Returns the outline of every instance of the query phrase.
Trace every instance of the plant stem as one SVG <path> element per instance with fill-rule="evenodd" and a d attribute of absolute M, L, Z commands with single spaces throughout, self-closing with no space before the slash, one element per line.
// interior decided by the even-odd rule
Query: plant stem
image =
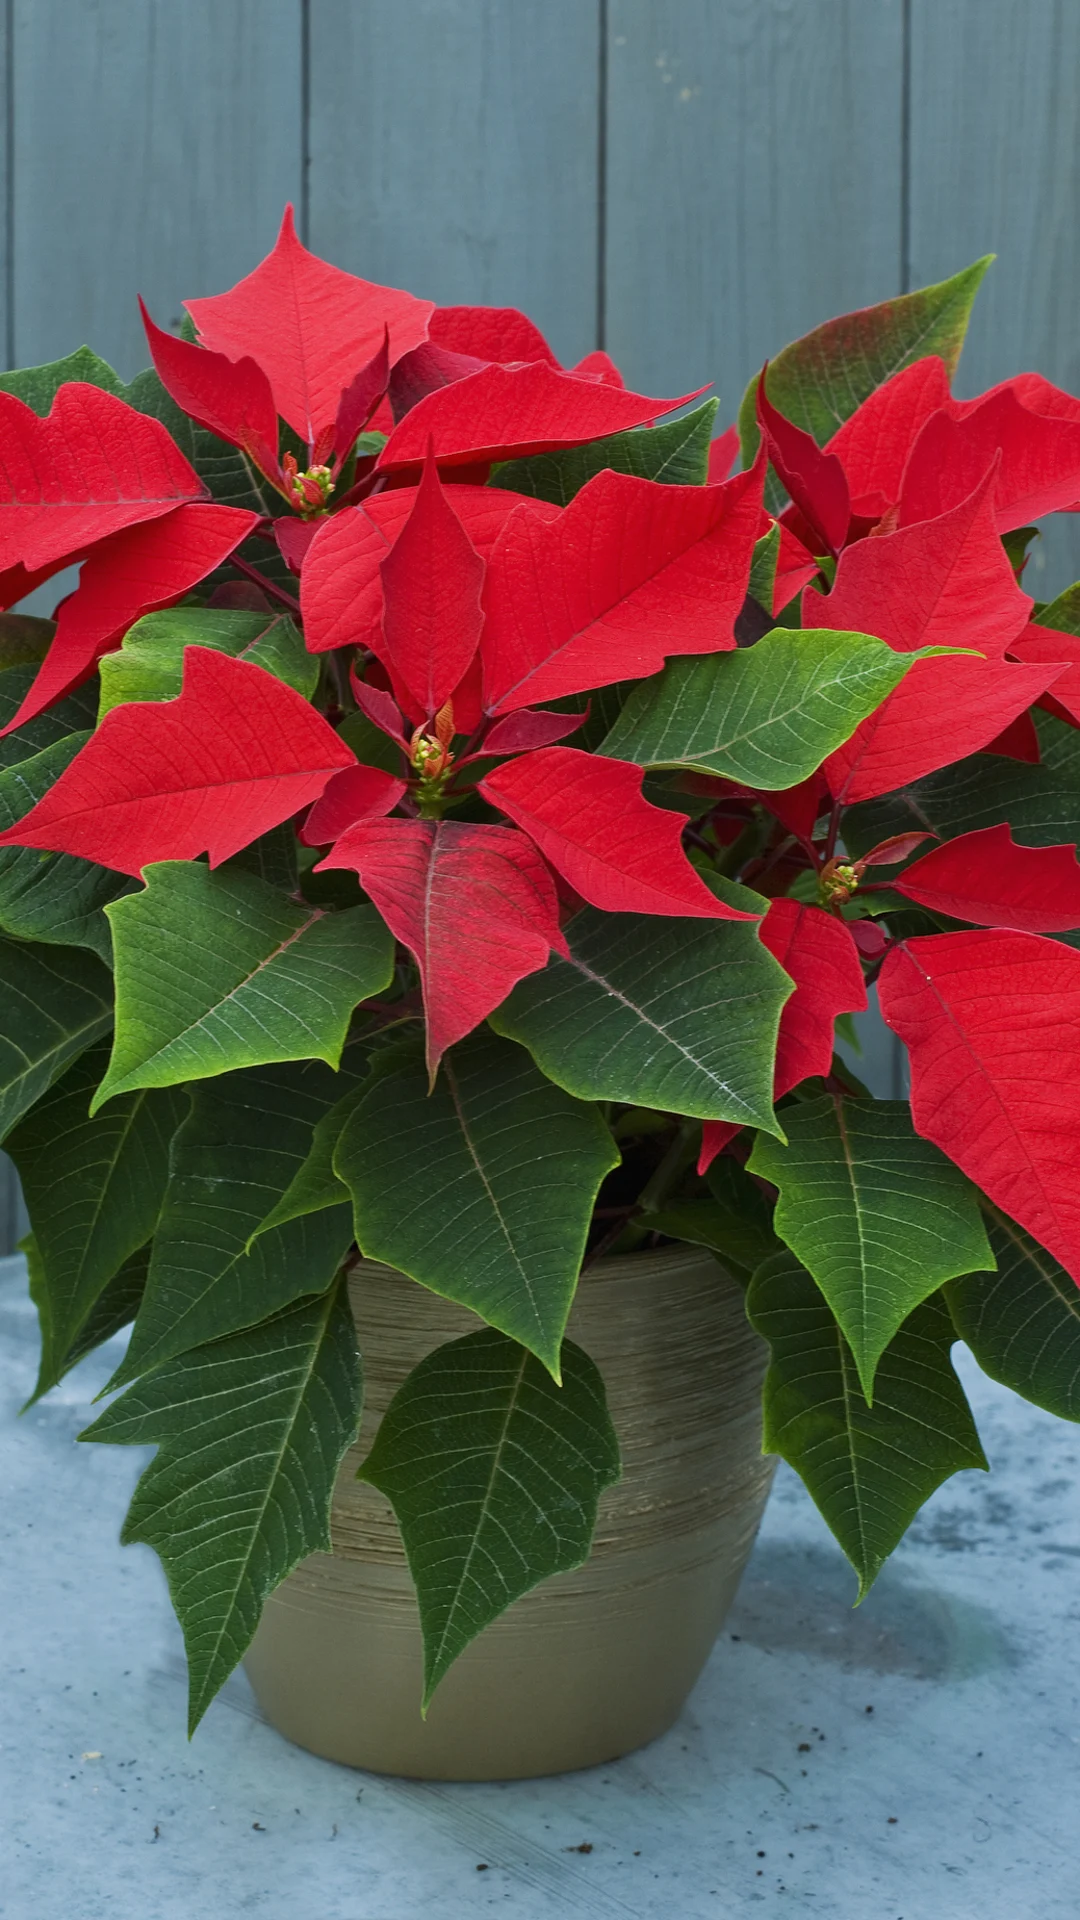
<path fill-rule="evenodd" d="M 227 563 L 241 572 L 257 584 L 268 594 L 278 600 L 298 616 L 302 613 L 299 600 L 265 576 L 255 567 L 234 553 Z"/>
<path fill-rule="evenodd" d="M 699 1122 L 684 1119 L 680 1124 L 676 1137 L 639 1195 L 638 1209 L 645 1214 L 658 1212 L 666 1199 L 683 1174 L 696 1157 L 700 1130 Z"/>

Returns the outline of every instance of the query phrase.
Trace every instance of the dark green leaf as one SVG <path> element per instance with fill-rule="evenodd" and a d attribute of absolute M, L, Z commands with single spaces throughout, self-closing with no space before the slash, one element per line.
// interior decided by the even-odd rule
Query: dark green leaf
<path fill-rule="evenodd" d="M 952 1281 L 944 1290 L 956 1331 L 965 1340 L 983 1371 L 1026 1399 L 1061 1418 L 1080 1422 L 1080 1288 L 1051 1255 L 1010 1219 L 988 1207 L 988 1231 L 998 1268 L 996 1275 L 977 1272 Z"/>
<path fill-rule="evenodd" d="M 21 665 L 32 665 L 36 668 L 44 658 L 55 632 L 55 621 L 26 614 L 9 612 L 0 614 L 0 672 Z"/>
<path fill-rule="evenodd" d="M 154 1232 L 167 1183 L 170 1140 L 189 1109 L 187 1093 L 174 1089 L 137 1093 L 116 1099 L 102 1115 L 89 1119 L 89 1103 L 107 1063 L 108 1045 L 89 1048 L 21 1121 L 5 1143 L 20 1175 L 40 1266 L 35 1291 L 42 1328 L 42 1356 L 37 1395 L 50 1388 L 67 1368 L 70 1350 L 77 1348 L 107 1286 Z"/>
<path fill-rule="evenodd" d="M 107 904 L 133 890 L 136 883 L 125 876 L 78 857 L 31 848 L 0 847 L 0 929 L 19 939 L 88 947 L 111 965 L 112 947 L 110 928 L 103 911 Z M 85 732 L 68 734 L 34 756 L 0 770 L 0 827 L 11 828 L 46 793 L 91 735 Z"/>
<path fill-rule="evenodd" d="M 659 675 L 641 683 L 631 695 L 600 750 L 608 756 L 650 767 L 682 767 L 727 777 L 759 789 L 784 789 L 806 779 L 894 689 L 919 654 L 897 654 L 873 636 L 835 631 L 774 629 L 752 647 L 724 653 L 673 660 Z"/>
<path fill-rule="evenodd" d="M 733 1272 L 747 1279 L 757 1266 L 781 1247 L 772 1226 L 772 1207 L 760 1185 L 731 1157 L 722 1155 L 713 1161 L 706 1176 L 711 1192 L 708 1198 L 683 1198 L 668 1204 L 658 1215 L 649 1215 L 647 1224 L 671 1237 L 711 1248 Z"/>
<path fill-rule="evenodd" d="M 975 294 L 993 257 L 988 255 L 949 279 L 824 323 L 782 350 L 769 364 L 767 392 L 775 407 L 824 445 L 873 391 L 900 370 L 929 355 L 938 355 L 952 374 L 958 362 Z M 740 407 L 739 422 L 744 465 L 750 465 L 758 445 L 755 374 Z"/>
<path fill-rule="evenodd" d="M 536 1354 L 555 1372 L 597 1191 L 620 1157 L 600 1114 L 546 1081 L 525 1052 L 481 1030 L 448 1053 L 431 1096 L 420 1057 L 389 1057 L 348 1119 L 334 1155 L 334 1170 L 353 1195 L 357 1240 L 364 1253 L 400 1269 L 431 1290 L 461 1304 Z"/>
<path fill-rule="evenodd" d="M 773 1129 L 772 1078 L 780 1010 L 793 989 L 790 980 L 761 943 L 752 923 L 609 915 L 587 908 L 566 929 L 571 958 L 552 957 L 545 969 L 520 982 L 491 1020 L 498 1031 L 528 1047 L 547 1077 L 582 1098 L 606 1100 Z"/>
<path fill-rule="evenodd" d="M 754 548 L 748 592 L 761 608 L 771 615 L 775 596 L 775 585 L 780 543 L 780 527 L 775 522 L 766 534 L 759 538 Z"/>
<path fill-rule="evenodd" d="M 297 905 L 254 876 L 232 869 L 214 872 L 197 862 L 162 862 L 144 869 L 145 889 L 110 905 L 119 1010 L 112 1062 L 96 1103 L 137 1087 L 168 1085 L 274 1061 L 316 1058 L 336 1066 L 356 1002 L 385 989 L 393 975 L 393 941 L 374 908 L 361 906 L 331 915 L 316 907 Z"/>
<path fill-rule="evenodd" d="M 118 705 L 134 701 L 160 701 L 174 699 L 181 691 L 184 647 L 194 644 L 259 666 L 310 699 L 318 683 L 319 661 L 306 651 L 302 636 L 287 613 L 262 613 L 210 608 L 179 607 L 146 615 L 130 628 L 119 649 L 105 656 L 100 663 L 101 688 L 99 718 Z"/>
<path fill-rule="evenodd" d="M 357 709 L 345 717 L 339 729 L 340 735 L 362 763 L 380 768 L 400 777 L 405 769 L 405 759 L 403 749 Z"/>
<path fill-rule="evenodd" d="M 71 1370 L 80 1360 L 131 1322 L 135 1317 L 144 1291 L 150 1252 L 149 1245 L 138 1249 L 105 1285 L 69 1346 L 64 1349 L 55 1337 L 50 1320 L 50 1294 L 35 1236 L 29 1232 L 18 1245 L 27 1258 L 30 1294 L 38 1312 L 42 1344 L 42 1359 L 37 1382 L 27 1405 L 31 1405 Z"/>
<path fill-rule="evenodd" d="M 1041 764 L 1033 765 L 986 753 L 974 755 L 900 791 L 847 809 L 843 817 L 844 843 L 854 856 L 867 852 L 883 838 L 913 829 L 930 829 L 945 840 L 1007 820 L 1018 843 L 1036 847 L 1080 840 L 1080 732 L 1051 716 L 1037 711 L 1034 716 L 1042 753 Z"/>
<path fill-rule="evenodd" d="M 0 739 L 0 767 L 7 768 L 29 759 L 60 742 L 95 726 L 97 707 L 97 685 L 95 680 L 69 696 L 55 706 Z M 9 726 L 36 677 L 36 665 L 10 666 L 0 672 L 0 727 Z"/>
<path fill-rule="evenodd" d="M 772 1357 L 764 1388 L 764 1450 L 782 1455 L 801 1478 L 858 1576 L 861 1600 L 925 1500 L 955 1471 L 987 1467 L 969 1407 L 949 1359 L 954 1327 L 940 1299 L 931 1298 L 916 1308 L 881 1358 L 873 1408 L 862 1395 L 852 1355 L 818 1287 L 794 1256 L 784 1251 L 763 1264 L 751 1280 L 746 1307 L 752 1323 L 770 1345 Z"/>
<path fill-rule="evenodd" d="M 1040 626 L 1080 636 L 1080 581 L 1067 588 L 1051 602 L 1045 605 L 1038 613 L 1037 619 Z"/>
<path fill-rule="evenodd" d="M 280 893 L 295 894 L 299 884 L 299 849 L 293 822 L 287 821 L 263 835 L 224 864 L 225 871 L 239 871 L 253 874 Z"/>
<path fill-rule="evenodd" d="M 0 390 L 13 394 L 39 415 L 48 415 L 59 387 L 70 382 L 81 382 L 95 386 L 115 395 L 124 396 L 123 384 L 111 367 L 85 345 L 64 358 L 38 366 L 0 373 Z"/>
<path fill-rule="evenodd" d="M 247 1331 L 185 1354 L 136 1384 L 80 1437 L 86 1440 L 160 1447 L 136 1488 L 121 1539 L 148 1543 L 160 1555 L 185 1640 L 189 1666 L 191 1731 L 251 1642 L 265 1599 L 307 1554 L 330 1550 L 329 1507 L 340 1460 L 357 1435 L 361 1398 L 361 1379 L 354 1327 L 343 1284 L 324 1295 Z"/>
<path fill-rule="evenodd" d="M 127 1353 L 111 1385 L 119 1385 L 183 1351 L 250 1326 L 306 1294 L 321 1292 L 329 1283 L 353 1235 L 347 1201 L 311 1219 L 302 1218 L 255 1238 L 310 1152 L 313 1129 L 349 1082 L 318 1062 L 282 1064 L 224 1076 L 193 1088 L 190 1114 L 172 1141 L 168 1184 L 153 1245 L 146 1290 Z"/>
<path fill-rule="evenodd" d="M 759 1135 L 748 1166 L 781 1190 L 774 1216 L 774 1229 L 816 1280 L 850 1347 L 867 1402 L 873 1398 L 875 1372 L 883 1352 L 914 1308 L 947 1279 L 994 1264 L 973 1189 L 960 1171 L 933 1144 L 914 1133 L 908 1103 L 824 1097 L 784 1108 L 787 1145 Z"/>
<path fill-rule="evenodd" d="M 84 1050 L 106 1034 L 112 1023 L 112 982 L 108 970 L 94 954 L 82 949 L 0 940 L 0 1141 Z"/>
<path fill-rule="evenodd" d="M 710 439 L 719 401 L 710 398 L 695 410 L 654 427 L 619 433 L 570 449 L 504 462 L 496 467 L 488 484 L 565 506 L 590 479 L 604 469 L 672 484 L 703 485 L 707 478 Z"/>
<path fill-rule="evenodd" d="M 248 1246 L 260 1235 L 291 1221 L 350 1202 L 349 1190 L 334 1171 L 334 1155 L 348 1119 L 369 1088 L 364 1078 L 356 1079 L 315 1125 L 308 1153 L 275 1206 L 250 1236 Z"/>
<path fill-rule="evenodd" d="M 153 368 L 141 372 L 123 391 L 123 398 L 137 410 L 161 421 L 217 502 L 273 516 L 284 511 L 281 497 L 239 451 L 193 422 L 168 395 Z M 270 551 L 262 542 L 264 552 Z"/>
<path fill-rule="evenodd" d="M 599 1372 L 585 1353 L 568 1340 L 563 1346 L 561 1387 L 522 1346 L 494 1331 L 486 1330 L 438 1348 L 415 1368 L 391 1402 L 360 1475 L 390 1499 L 399 1523 L 419 1601 L 425 1653 L 424 1708 L 453 1661 L 488 1624 L 540 1581 L 583 1564 L 589 1553 L 600 1494 L 620 1477 L 619 1450 Z"/>

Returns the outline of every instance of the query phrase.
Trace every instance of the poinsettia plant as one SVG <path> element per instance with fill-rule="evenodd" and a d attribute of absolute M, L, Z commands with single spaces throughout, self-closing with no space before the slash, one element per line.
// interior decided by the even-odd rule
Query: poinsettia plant
<path fill-rule="evenodd" d="M 959 1333 L 991 1375 L 1067 1419 L 1080 1415 L 1080 585 L 1039 606 L 1021 584 L 1035 519 L 1080 504 L 1080 403 L 1032 373 L 963 402 L 949 387 L 984 262 L 938 285 L 827 324 L 786 350 L 750 386 L 738 428 L 714 439 L 716 400 L 631 393 L 605 354 L 563 369 L 534 325 L 514 310 L 437 306 L 317 261 L 288 216 L 270 258 L 229 293 L 191 301 L 181 338 L 145 319 L 153 368 L 126 386 L 92 353 L 0 378 L 0 584 L 5 608 L 76 560 L 82 572 L 51 623 L 8 612 L 0 628 L 0 1116 L 31 1215 L 26 1252 L 42 1329 L 41 1394 L 92 1348 L 133 1321 L 111 1400 L 85 1438 L 157 1446 L 124 1529 L 160 1552 L 188 1644 L 193 1725 L 249 1643 L 266 1596 L 304 1554 L 326 1548 L 334 1474 L 359 1425 L 360 1373 L 344 1282 L 361 1254 L 387 1262 L 487 1323 L 425 1359 L 397 1396 L 362 1471 L 394 1504 L 419 1593 L 430 1692 L 470 1638 L 521 1592 L 587 1556 L 598 1496 L 619 1465 L 597 1369 L 563 1334 L 583 1263 L 679 1239 L 712 1248 L 746 1284 L 749 1317 L 770 1344 L 764 1443 L 798 1469 L 866 1588 L 922 1503 L 949 1473 L 986 1463 L 949 1351 Z M 835 1034 L 872 992 L 911 1060 L 911 1102 L 871 1098 Z"/>

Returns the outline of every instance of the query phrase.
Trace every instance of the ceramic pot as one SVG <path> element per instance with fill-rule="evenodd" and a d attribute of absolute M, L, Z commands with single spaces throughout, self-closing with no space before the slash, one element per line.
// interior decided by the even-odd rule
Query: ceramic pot
<path fill-rule="evenodd" d="M 349 1287 L 365 1367 L 366 1401 L 361 1439 L 343 1463 L 332 1510 L 333 1555 L 312 1555 L 271 1596 L 245 1665 L 267 1719 L 288 1738 L 324 1757 L 378 1772 L 423 1778 L 472 1780 L 537 1776 L 606 1762 L 655 1738 L 674 1722 L 714 1643 L 737 1587 L 764 1509 L 774 1464 L 761 1456 L 761 1388 L 766 1350 L 746 1321 L 740 1289 L 708 1252 L 678 1246 L 600 1262 L 582 1276 L 568 1331 L 602 1370 L 622 1454 L 623 1479 L 602 1496 L 592 1554 L 583 1568 L 550 1579 L 524 1597 L 471 1644 L 439 1686 L 425 1722 L 420 1715 L 422 1656 L 417 1607 L 394 1515 L 383 1495 L 354 1477 L 384 1411 L 410 1370 L 437 1345 L 477 1330 L 476 1318 L 380 1264 L 363 1262 Z"/>

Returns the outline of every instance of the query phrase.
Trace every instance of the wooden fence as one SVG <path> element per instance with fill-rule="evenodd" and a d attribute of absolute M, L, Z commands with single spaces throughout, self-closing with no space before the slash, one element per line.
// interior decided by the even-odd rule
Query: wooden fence
<path fill-rule="evenodd" d="M 1080 387 L 1080 0 L 0 0 L 0 55 L 7 112 L 0 166 L 0 336 L 10 366 L 56 358 L 85 340 L 128 377 L 147 361 L 134 296 L 140 290 L 161 322 L 178 319 L 182 298 L 225 289 L 270 248 L 285 200 L 293 200 L 307 242 L 343 267 L 438 299 L 521 305 L 568 361 L 604 344 L 636 388 L 659 394 L 716 382 L 726 422 L 761 359 L 830 314 L 942 277 L 988 250 L 999 257 L 979 299 L 958 385 L 970 394 L 1024 365 Z M 1041 596 L 1080 573 L 1080 527 L 1045 540 L 1028 576 Z M 10 1244 L 15 1189 L 0 1186 L 0 1238 Z M 897 1065 L 886 1050 L 877 1064 L 883 1092 Z"/>

